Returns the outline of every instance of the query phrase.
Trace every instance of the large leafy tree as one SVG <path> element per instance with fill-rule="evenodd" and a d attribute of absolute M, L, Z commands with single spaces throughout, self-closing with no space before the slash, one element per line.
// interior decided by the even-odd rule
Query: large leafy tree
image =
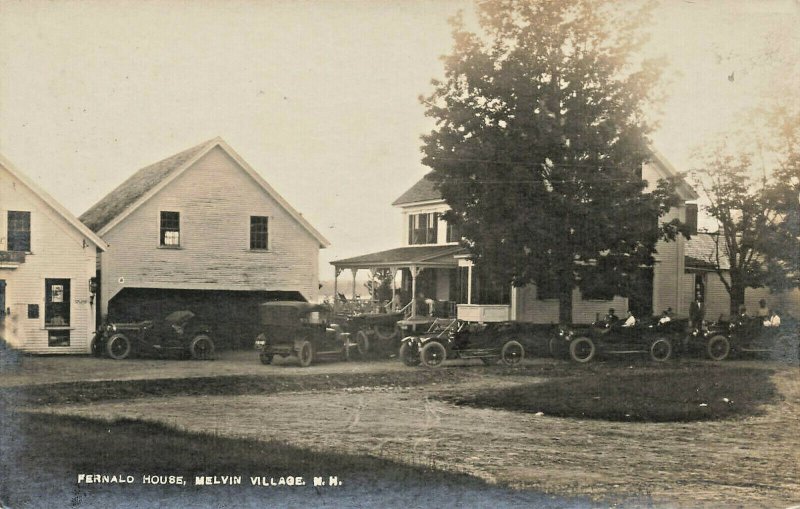
<path fill-rule="evenodd" d="M 737 131 L 724 134 L 700 154 L 701 165 L 695 174 L 697 185 L 704 191 L 707 213 L 718 222 L 716 261 L 717 272 L 730 297 L 730 310 L 732 314 L 744 303 L 746 288 L 767 287 L 776 291 L 796 287 L 800 282 L 800 113 L 779 109 L 749 114 L 750 121 Z M 753 130 L 768 135 L 754 144 Z M 728 260 L 729 268 L 722 262 Z"/>
<path fill-rule="evenodd" d="M 652 265 L 656 242 L 661 238 L 674 238 L 680 229 L 677 221 L 659 225 L 658 219 L 675 204 L 674 187 L 664 181 L 648 194 L 640 177 L 642 165 L 651 157 L 646 138 L 652 128 L 641 111 L 654 97 L 660 62 L 645 60 L 633 61 L 636 49 L 645 41 L 639 33 L 649 11 L 623 2 L 540 0 L 494 0 L 476 2 L 479 31 L 468 31 L 461 17 L 454 18 L 454 50 L 444 58 L 445 79 L 433 81 L 434 93 L 422 99 L 437 127 L 423 138 L 424 164 L 433 169 L 432 177 L 451 209 L 444 219 L 459 226 L 475 261 L 499 279 L 521 286 L 531 282 L 558 288 L 561 322 L 571 322 L 573 289 L 603 286 L 610 293 L 630 295 L 641 267 Z"/>

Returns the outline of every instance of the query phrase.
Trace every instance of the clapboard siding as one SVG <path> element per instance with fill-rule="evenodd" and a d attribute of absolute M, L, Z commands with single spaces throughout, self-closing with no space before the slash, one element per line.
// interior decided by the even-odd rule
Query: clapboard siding
<path fill-rule="evenodd" d="M 541 324 L 559 323 L 559 305 L 557 300 L 553 299 L 539 300 L 536 293 L 536 285 L 531 284 L 511 291 L 516 291 L 517 315 L 517 321 Z M 614 308 L 618 313 L 627 309 L 627 299 L 616 295 L 612 300 L 583 300 L 580 290 L 574 289 L 573 296 L 572 323 L 587 324 L 594 322 L 598 316 L 605 316 L 609 308 Z"/>
<path fill-rule="evenodd" d="M 107 312 L 108 301 L 124 287 L 236 290 L 263 290 L 298 291 L 310 300 L 316 299 L 318 288 L 318 266 L 319 242 L 257 183 L 220 147 L 215 147 L 168 185 L 134 211 L 104 236 L 110 247 L 102 256 L 103 314 Z M 180 211 L 180 249 L 159 248 L 159 216 L 161 211 Z M 249 250 L 250 216 L 269 216 L 269 251 Z"/>
<path fill-rule="evenodd" d="M 8 210 L 31 211 L 31 253 L 27 255 L 24 262 L 14 269 L 0 269 L 0 278 L 6 281 L 6 306 L 12 311 L 5 321 L 3 334 L 8 342 L 19 349 L 34 353 L 88 353 L 94 330 L 94 306 L 90 303 L 89 280 L 95 275 L 96 245 L 87 238 L 25 185 L 0 166 L 0 246 L 0 250 L 6 250 L 7 214 Z M 44 326 L 45 308 L 45 282 L 47 278 L 70 279 L 70 345 L 66 347 L 48 347 L 48 331 Z M 28 319 L 28 304 L 39 304 L 39 318 Z"/>

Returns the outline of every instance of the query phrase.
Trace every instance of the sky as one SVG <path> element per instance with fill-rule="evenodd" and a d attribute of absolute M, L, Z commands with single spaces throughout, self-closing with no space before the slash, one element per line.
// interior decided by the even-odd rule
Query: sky
<path fill-rule="evenodd" d="M 0 152 L 78 216 L 138 169 L 215 136 L 221 136 L 332 243 L 320 255 L 321 279 L 333 279 L 331 260 L 397 247 L 402 243 L 400 213 L 390 203 L 428 171 L 421 163 L 420 136 L 433 127 L 417 97 L 431 92 L 430 80 L 442 76 L 441 56 L 453 46 L 447 19 L 459 10 L 472 11 L 472 3 L 464 0 L 236 1 L 132 1 L 0 0 Z M 800 46 L 800 3 L 796 0 L 662 0 L 648 29 L 652 38 L 644 54 L 668 58 L 663 86 L 668 98 L 661 108 L 660 127 L 652 136 L 655 146 L 680 170 L 689 170 L 691 149 L 738 121 L 740 113 L 766 99 L 793 95 L 800 79 L 796 72 Z"/>

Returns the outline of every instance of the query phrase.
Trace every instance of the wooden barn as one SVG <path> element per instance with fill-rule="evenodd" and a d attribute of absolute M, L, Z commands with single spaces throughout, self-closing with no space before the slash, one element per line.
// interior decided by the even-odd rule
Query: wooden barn
<path fill-rule="evenodd" d="M 330 243 L 291 206 L 221 138 L 215 138 L 139 170 L 82 215 L 80 219 L 109 244 L 99 259 L 100 295 L 99 319 L 122 320 L 157 318 L 177 309 L 189 309 L 211 322 L 223 347 L 249 344 L 257 303 L 272 299 L 316 300 L 318 291 L 318 252 Z"/>
<path fill-rule="evenodd" d="M 98 254 L 104 250 L 106 245 L 99 237 L 7 160 L 0 156 L 0 337 L 12 347 L 32 353 L 52 354 L 69 353 L 88 353 L 95 328 L 96 288 L 96 262 Z"/>

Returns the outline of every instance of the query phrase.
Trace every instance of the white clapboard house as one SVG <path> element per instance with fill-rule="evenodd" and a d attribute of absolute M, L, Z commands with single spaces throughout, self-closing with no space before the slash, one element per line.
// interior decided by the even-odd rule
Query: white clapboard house
<path fill-rule="evenodd" d="M 27 352 L 47 354 L 68 353 L 88 353 L 95 328 L 95 309 L 98 304 L 96 293 L 96 262 L 98 254 L 105 249 L 106 243 L 5 158 L 0 155 L 0 337 L 13 347 Z"/>
<path fill-rule="evenodd" d="M 544 289 L 532 284 L 521 288 L 514 288 L 485 279 L 468 258 L 465 249 L 459 246 L 460 234 L 440 218 L 449 208 L 432 181 L 425 176 L 393 202 L 403 216 L 402 246 L 390 250 L 333 261 L 337 277 L 347 268 L 351 271 L 385 269 L 402 273 L 400 289 L 403 296 L 423 295 L 428 299 L 452 303 L 459 318 L 477 321 L 497 321 L 514 320 L 545 324 L 558 322 L 558 294 L 556 288 Z M 709 277 L 706 269 L 699 270 L 687 263 L 686 252 L 687 240 L 680 236 L 673 242 L 659 242 L 657 246 L 656 263 L 648 272 L 640 298 L 636 303 L 620 296 L 584 295 L 576 289 L 573 295 L 573 323 L 590 323 L 613 307 L 619 313 L 631 308 L 639 317 L 671 307 L 675 313 L 685 315 L 694 296 L 696 280 L 704 283 Z M 678 218 L 697 228 L 697 194 L 685 181 L 680 180 L 676 190 L 682 202 L 660 220 L 667 221 Z M 652 190 L 660 178 L 676 177 L 679 172 L 660 154 L 653 149 L 651 160 L 643 166 L 642 175 Z"/>
<path fill-rule="evenodd" d="M 82 215 L 80 219 L 109 244 L 99 261 L 101 315 L 110 320 L 155 319 L 177 309 L 189 309 L 215 327 L 217 336 L 235 346 L 252 343 L 252 327 L 257 324 L 256 305 L 266 300 L 315 300 L 319 289 L 318 259 L 320 250 L 330 243 L 221 138 L 215 138 L 139 170 Z"/>

